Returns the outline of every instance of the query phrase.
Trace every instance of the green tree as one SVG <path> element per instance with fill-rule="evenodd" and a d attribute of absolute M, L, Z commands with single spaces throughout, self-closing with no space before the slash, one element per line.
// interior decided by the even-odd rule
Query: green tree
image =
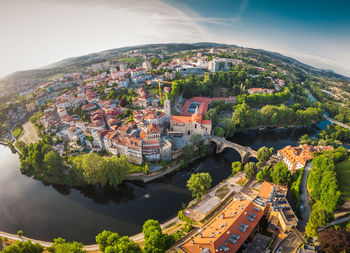
<path fill-rule="evenodd" d="M 125 236 L 121 237 L 116 233 L 112 233 L 114 232 L 104 230 L 104 231 L 97 235 L 96 237 L 96 241 L 99 246 L 100 251 L 104 252 L 105 253 L 122 253 L 131 252 L 140 253 L 142 252 L 140 248 L 136 243 L 129 239 L 129 237 Z"/>
<path fill-rule="evenodd" d="M 244 165 L 244 173 L 245 173 L 247 178 L 251 178 L 256 174 L 257 170 L 256 164 L 253 162 L 249 162 Z"/>
<path fill-rule="evenodd" d="M 64 253 L 68 252 L 73 253 L 84 253 L 87 251 L 83 250 L 83 245 L 84 244 L 73 241 L 74 242 L 66 242 L 66 240 L 62 238 L 56 238 L 58 239 L 54 239 L 54 241 L 53 245 L 48 249 L 52 252 L 57 253 Z"/>
<path fill-rule="evenodd" d="M 149 166 L 147 162 L 145 164 L 144 173 L 147 175 L 149 172 Z"/>
<path fill-rule="evenodd" d="M 259 182 L 263 180 L 264 178 L 263 171 L 259 171 L 256 176 L 257 181 Z"/>
<path fill-rule="evenodd" d="M 47 172 L 48 175 L 52 177 L 53 176 L 58 176 L 62 175 L 62 171 L 63 165 L 61 156 L 55 151 L 49 151 L 44 157 L 44 164 L 46 168 Z"/>
<path fill-rule="evenodd" d="M 94 184 L 99 183 L 106 184 L 108 181 L 107 175 L 104 173 L 104 169 L 105 163 L 103 158 L 98 155 L 94 153 L 90 153 L 90 154 L 75 158 L 73 162 L 77 169 L 81 171 L 84 178 L 89 184 Z"/>
<path fill-rule="evenodd" d="M 131 165 L 128 161 L 128 158 L 123 155 L 119 157 L 114 156 L 105 158 L 103 164 L 101 173 L 105 174 L 101 177 L 103 181 L 101 182 L 106 182 L 111 185 L 116 186 L 118 185 L 124 180 L 127 173 L 128 169 Z"/>
<path fill-rule="evenodd" d="M 123 236 L 118 240 L 116 244 L 109 246 L 106 247 L 105 252 L 106 253 L 126 253 L 130 252 L 137 253 L 141 253 L 142 251 L 138 244 L 137 245 L 134 241 L 130 240 L 128 236 Z"/>
<path fill-rule="evenodd" d="M 225 130 L 221 127 L 218 126 L 214 128 L 214 135 L 218 137 L 225 137 Z"/>
<path fill-rule="evenodd" d="M 305 228 L 305 233 L 310 237 L 315 237 L 317 234 L 317 228 L 325 225 L 329 219 L 329 214 L 328 214 L 326 209 L 323 207 L 321 203 L 317 202 L 312 206 L 312 209 L 309 220 Z"/>
<path fill-rule="evenodd" d="M 229 138 L 233 136 L 235 132 L 236 128 L 235 125 L 231 119 L 225 119 L 224 121 L 220 122 L 220 124 L 219 125 L 224 129 L 225 133 L 225 137 L 228 137 Z"/>
<path fill-rule="evenodd" d="M 194 146 L 193 144 L 189 144 L 185 146 L 186 157 L 189 159 L 192 159 L 194 154 Z"/>
<path fill-rule="evenodd" d="M 250 108 L 245 102 L 234 107 L 233 117 L 232 118 L 235 125 L 240 127 L 241 128 L 251 127 L 255 126 L 259 124 L 259 116 L 256 110 Z"/>
<path fill-rule="evenodd" d="M 287 182 L 289 182 L 291 178 L 291 175 L 286 165 L 282 162 L 277 162 L 279 163 L 275 164 L 270 173 L 271 178 L 274 183 L 279 184 Z"/>
<path fill-rule="evenodd" d="M 268 161 L 272 154 L 271 153 L 269 149 L 265 146 L 264 146 L 260 148 L 259 149 L 257 153 L 257 159 L 260 161 L 264 162 Z"/>
<path fill-rule="evenodd" d="M 187 186 L 190 191 L 192 192 L 192 196 L 195 197 L 197 197 L 197 199 L 200 199 L 202 195 L 203 194 L 209 189 L 211 185 L 212 179 L 209 173 L 195 173 L 197 174 L 192 174 L 190 178 L 187 182 Z"/>
<path fill-rule="evenodd" d="M 17 234 L 20 238 L 21 236 L 22 238 L 23 232 L 22 230 L 18 230 L 17 233 Z"/>
<path fill-rule="evenodd" d="M 236 162 L 232 162 L 232 173 L 235 174 L 241 171 L 242 171 L 242 167 L 243 167 L 241 162 L 237 161 Z"/>
<path fill-rule="evenodd" d="M 145 240 L 145 244 L 144 248 L 146 252 L 153 253 L 153 252 L 157 253 L 161 253 L 166 251 L 166 250 L 170 248 L 170 247 L 174 241 L 172 236 L 168 236 L 167 234 L 163 234 L 160 226 L 158 221 L 154 220 L 149 220 L 144 223 L 143 228 L 143 233 Z"/>
<path fill-rule="evenodd" d="M 108 246 L 113 245 L 115 245 L 118 241 L 119 237 L 118 233 L 114 233 L 110 231 L 104 230 L 96 236 L 96 243 L 98 244 L 100 251 L 105 252 L 105 250 Z"/>
<path fill-rule="evenodd" d="M 44 250 L 44 248 L 40 245 L 37 243 L 34 244 L 29 240 L 24 242 L 20 241 L 17 241 L 13 244 L 5 248 L 2 252 L 5 253 L 42 253 Z"/>
<path fill-rule="evenodd" d="M 147 240 L 150 236 L 150 235 L 156 231 L 161 232 L 162 232 L 159 222 L 156 220 L 150 219 L 146 221 L 143 226 L 143 230 L 142 230 L 145 240 Z"/>
<path fill-rule="evenodd" d="M 329 213 L 333 213 L 337 206 L 338 206 L 341 193 L 338 189 L 338 186 L 335 169 L 333 158 L 332 158 L 334 154 L 338 153 L 337 149 L 336 151 L 329 153 L 325 153 L 314 158 L 312 165 L 312 169 L 310 172 L 307 183 L 311 197 L 316 200 L 319 200 Z M 341 157 L 341 152 L 339 152 Z"/>

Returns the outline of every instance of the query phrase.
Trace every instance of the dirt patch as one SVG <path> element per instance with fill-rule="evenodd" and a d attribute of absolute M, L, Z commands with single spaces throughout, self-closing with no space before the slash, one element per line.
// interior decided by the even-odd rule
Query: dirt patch
<path fill-rule="evenodd" d="M 228 186 L 229 185 L 224 185 L 215 192 L 215 196 L 222 200 L 227 194 L 230 190 Z"/>
<path fill-rule="evenodd" d="M 39 141 L 39 137 L 38 136 L 37 131 L 33 123 L 29 121 L 23 125 L 23 131 L 22 135 L 19 139 L 19 141 L 23 141 L 26 144 L 35 143 Z"/>

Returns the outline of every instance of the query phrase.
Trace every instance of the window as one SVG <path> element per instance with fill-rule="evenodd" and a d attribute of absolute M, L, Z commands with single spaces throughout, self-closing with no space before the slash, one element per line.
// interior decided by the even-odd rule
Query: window
<path fill-rule="evenodd" d="M 195 129 L 197 129 L 197 124 L 195 124 Z"/>
<path fill-rule="evenodd" d="M 188 131 L 188 135 L 190 135 L 190 131 Z"/>

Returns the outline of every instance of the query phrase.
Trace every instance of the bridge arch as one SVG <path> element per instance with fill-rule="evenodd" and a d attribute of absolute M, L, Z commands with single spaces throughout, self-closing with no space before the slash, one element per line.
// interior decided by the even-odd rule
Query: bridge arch
<path fill-rule="evenodd" d="M 214 143 L 216 144 L 216 153 L 220 153 L 224 151 L 225 148 L 230 148 L 235 150 L 239 153 L 241 158 L 241 161 L 244 165 L 244 163 L 248 162 L 249 158 L 252 157 L 256 157 L 256 151 L 253 150 L 248 147 L 245 147 L 240 145 L 226 140 L 226 139 L 214 136 L 210 136 L 207 140 L 207 145 L 211 145 L 209 144 Z"/>

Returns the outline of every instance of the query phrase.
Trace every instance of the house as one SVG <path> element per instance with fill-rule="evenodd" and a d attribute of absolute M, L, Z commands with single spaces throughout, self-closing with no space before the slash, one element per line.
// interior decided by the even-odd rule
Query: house
<path fill-rule="evenodd" d="M 148 139 L 143 141 L 143 145 L 142 150 L 143 148 L 143 154 L 147 160 L 159 160 L 160 158 L 160 148 L 161 150 L 160 144 L 160 140 L 158 139 Z"/>
<path fill-rule="evenodd" d="M 176 68 L 177 71 L 181 73 L 181 75 L 185 76 L 189 76 L 193 75 L 197 76 L 199 75 L 203 75 L 204 71 L 201 67 L 197 67 L 189 65 L 181 65 L 181 66 Z"/>
<path fill-rule="evenodd" d="M 118 85 L 118 88 L 123 88 L 123 87 L 127 88 L 129 85 L 129 79 L 124 77 L 119 77 L 117 81 Z"/>
<path fill-rule="evenodd" d="M 73 126 L 69 128 L 67 134 L 68 132 L 68 135 L 69 139 L 75 141 L 79 141 L 81 146 L 85 144 L 85 136 L 81 129 L 77 127 Z"/>
<path fill-rule="evenodd" d="M 287 187 L 285 186 L 278 185 L 265 181 L 262 185 L 259 192 L 257 197 L 252 201 L 260 207 L 264 209 L 269 222 L 268 230 L 272 232 L 281 231 L 284 233 L 286 233 L 297 226 L 298 220 L 293 211 L 287 199 Z"/>
<path fill-rule="evenodd" d="M 141 139 L 147 140 L 154 139 L 160 139 L 160 129 L 158 125 L 152 123 L 147 126 L 146 132 L 142 131 L 140 135 Z"/>
<path fill-rule="evenodd" d="M 168 80 L 174 80 L 175 78 L 176 72 L 174 71 L 170 72 L 165 72 L 164 75 L 165 79 Z"/>
<path fill-rule="evenodd" d="M 103 150 L 107 149 L 105 147 L 104 137 L 106 137 L 104 136 L 112 132 L 111 130 L 103 130 L 95 131 L 96 130 L 92 131 L 92 135 L 94 139 L 98 144 L 98 147 L 101 149 L 105 149 Z"/>
<path fill-rule="evenodd" d="M 66 108 L 71 107 L 71 103 L 70 100 L 66 99 L 63 99 L 59 101 L 56 103 L 56 106 L 59 108 Z"/>
<path fill-rule="evenodd" d="M 142 150 L 142 140 L 136 138 L 124 136 L 114 136 L 111 141 L 112 145 L 110 149 L 112 154 L 117 155 L 126 155 L 128 158 L 129 162 L 132 162 L 136 164 L 141 164 L 143 163 Z"/>
<path fill-rule="evenodd" d="M 165 86 L 163 89 L 165 93 L 169 93 L 171 91 L 171 87 Z"/>
<path fill-rule="evenodd" d="M 277 151 L 277 154 L 287 166 L 289 170 L 293 171 L 305 167 L 306 163 L 310 160 L 313 159 L 313 153 L 318 152 L 335 149 L 331 146 L 313 146 L 305 144 L 297 147 L 292 147 L 289 145 L 280 150 Z"/>
<path fill-rule="evenodd" d="M 124 63 L 119 63 L 119 67 L 120 71 L 126 71 L 126 70 L 128 67 L 128 65 Z"/>
<path fill-rule="evenodd" d="M 118 80 L 118 79 L 123 77 L 124 79 L 125 77 L 128 73 L 129 72 L 123 71 L 113 71 L 115 72 L 111 72 L 110 77 L 112 80 Z"/>
<path fill-rule="evenodd" d="M 67 110 L 64 108 L 59 108 L 58 107 L 57 112 L 60 117 L 66 116 L 64 115 L 67 115 Z"/>
<path fill-rule="evenodd" d="M 251 201 L 247 200 L 237 200 L 230 203 L 218 217 L 201 229 L 180 247 L 184 252 L 193 253 L 205 253 L 228 252 L 237 252 L 239 249 L 248 238 L 255 228 L 264 214 L 264 210 L 259 207 Z"/>
<path fill-rule="evenodd" d="M 141 87 L 138 89 L 139 97 L 136 98 L 135 101 L 139 106 L 143 107 L 147 107 L 149 104 L 151 100 L 151 98 L 148 94 L 148 93 L 144 87 Z"/>
<path fill-rule="evenodd" d="M 82 105 L 82 109 L 89 112 L 94 110 L 97 109 L 97 105 L 92 103 L 88 103 L 90 104 L 87 104 L 83 106 Z"/>
<path fill-rule="evenodd" d="M 213 60 L 209 62 L 208 66 L 208 70 L 211 72 L 223 71 L 227 71 L 228 69 L 229 63 L 233 65 L 233 66 L 237 64 L 242 63 L 242 60 L 233 59 L 221 58 L 214 58 Z"/>
<path fill-rule="evenodd" d="M 143 69 L 147 70 L 145 71 L 150 71 L 152 67 L 151 62 L 147 61 L 144 61 L 142 65 Z"/>
<path fill-rule="evenodd" d="M 141 68 L 135 68 L 137 69 L 132 69 L 130 72 L 131 77 L 134 77 L 146 74 L 146 73 L 145 69 Z"/>
<path fill-rule="evenodd" d="M 248 92 L 250 95 L 255 94 L 262 94 L 260 95 L 267 94 L 273 94 L 274 90 L 275 89 L 271 89 L 255 88 L 250 88 L 252 89 L 248 89 Z"/>

